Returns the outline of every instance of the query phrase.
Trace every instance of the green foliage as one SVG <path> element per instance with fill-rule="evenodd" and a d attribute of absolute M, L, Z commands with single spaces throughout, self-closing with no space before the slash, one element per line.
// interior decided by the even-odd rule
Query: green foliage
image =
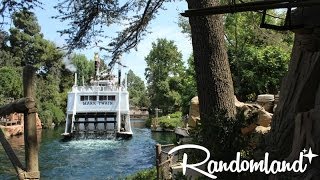
<path fill-rule="evenodd" d="M 228 48 L 228 53 L 236 94 L 239 100 L 243 101 L 254 100 L 258 94 L 269 93 L 278 93 L 281 81 L 287 71 L 293 39 L 292 34 L 288 33 L 281 33 L 265 29 L 261 29 L 258 25 L 260 22 L 260 18 L 259 14 L 251 12 L 235 14 L 230 14 L 226 16 L 226 36 Z M 276 24 L 276 20 L 269 17 L 268 21 L 271 23 Z M 273 10 L 268 13 L 273 13 L 274 15 L 281 16 L 281 14 L 277 15 Z"/>
<path fill-rule="evenodd" d="M 194 60 L 192 55 L 191 55 L 188 60 L 188 68 L 187 68 L 181 81 L 182 86 L 183 86 L 181 94 L 181 98 L 182 112 L 184 114 L 188 114 L 189 112 L 190 104 L 190 100 L 195 96 L 197 96 L 197 91 L 196 76 L 194 68 Z"/>
<path fill-rule="evenodd" d="M 25 9 L 13 13 L 12 18 L 14 26 L 9 29 L 10 34 L 2 31 L 0 33 L 0 65 L 3 66 L 0 71 L 1 80 L 0 95 L 2 99 L 12 97 L 16 99 L 22 96 L 22 74 L 21 70 L 25 64 L 30 64 L 38 68 L 36 82 L 36 93 L 37 107 L 39 111 L 39 115 L 45 126 L 51 125 L 51 122 L 58 124 L 64 120 L 64 114 L 66 103 L 66 92 L 73 82 L 72 78 L 72 74 L 62 63 L 63 52 L 57 48 L 55 44 L 43 38 L 43 36 L 40 31 L 40 27 L 34 14 Z"/>
<path fill-rule="evenodd" d="M 76 72 L 78 75 L 78 85 L 82 85 L 82 78 L 83 78 L 85 83 L 91 80 L 89 79 L 94 76 L 94 61 L 91 61 L 87 59 L 85 55 L 81 54 L 74 54 L 71 59 L 71 63 L 76 67 Z"/>
<path fill-rule="evenodd" d="M 151 104 L 151 108 L 158 108 L 162 109 L 163 113 L 166 114 L 180 109 L 181 105 L 181 93 L 182 89 L 181 80 L 183 78 L 184 68 L 182 60 L 182 54 L 178 50 L 176 46 L 173 41 L 169 41 L 165 39 L 158 39 L 157 42 L 152 43 L 152 49 L 146 58 L 147 67 L 145 73 L 148 85 L 148 91 L 150 99 Z"/>
<path fill-rule="evenodd" d="M 144 83 L 141 79 L 141 78 L 134 74 L 132 70 L 129 70 L 127 76 L 127 84 L 128 86 L 130 106 L 143 107 L 148 107 L 150 103 L 148 98 L 147 96 L 147 92 Z"/>
<path fill-rule="evenodd" d="M 15 27 L 9 29 L 10 33 L 9 39 L 11 47 L 11 51 L 15 56 L 20 58 L 22 62 L 20 63 L 25 64 L 23 63 L 34 65 L 39 68 L 45 65 L 45 63 L 50 63 L 53 59 L 47 56 L 48 52 L 52 52 L 53 44 L 43 38 L 43 36 L 40 32 L 40 27 L 34 14 L 34 13 L 30 12 L 27 10 L 22 10 L 14 13 L 12 17 L 13 23 Z M 49 54 L 52 55 L 54 54 Z"/>
<path fill-rule="evenodd" d="M 42 111 L 44 111 L 44 113 L 47 113 L 49 110 L 51 117 L 45 117 L 53 120 L 51 121 L 56 124 L 59 124 L 65 120 L 65 113 L 60 109 L 62 108 L 58 107 L 54 104 L 49 102 L 50 103 L 46 103 L 42 104 Z"/>
<path fill-rule="evenodd" d="M 256 95 L 264 93 L 275 93 L 279 90 L 280 82 L 284 75 L 287 71 L 290 54 L 293 42 L 293 34 L 289 32 L 281 32 L 264 29 L 259 27 L 259 24 L 261 20 L 259 13 L 253 12 L 243 12 L 245 13 L 227 14 L 225 17 L 225 37 L 226 37 L 230 66 L 233 78 L 236 95 L 240 101 L 250 101 L 255 100 Z M 178 25 L 182 28 L 182 32 L 191 35 L 191 30 L 186 18 L 180 18 Z M 278 24 L 280 23 L 278 19 L 268 16 L 267 19 L 268 23 L 274 24 Z M 280 14 L 275 11 L 270 10 L 268 13 L 283 18 L 284 14 Z M 183 100 L 184 104 L 188 101 Z M 186 108 L 183 112 L 187 110 Z"/>
<path fill-rule="evenodd" d="M 182 118 L 182 113 L 180 112 L 176 112 L 174 113 L 166 115 L 168 116 L 163 116 L 158 118 L 158 122 L 161 127 L 165 129 L 173 129 L 177 127 L 182 127 L 183 125 L 182 119 L 181 116 Z"/>
<path fill-rule="evenodd" d="M 244 49 L 246 56 L 243 58 L 235 60 L 231 60 L 230 64 L 233 71 L 233 78 L 235 86 L 235 94 L 237 94 L 240 100 L 244 101 L 247 100 L 255 100 L 258 94 L 270 93 L 275 94 L 279 91 L 281 82 L 281 78 L 284 76 L 288 69 L 289 53 L 283 50 L 282 48 L 274 46 L 269 46 L 257 48 L 252 46 L 249 46 Z"/>
<path fill-rule="evenodd" d="M 0 70 L 0 93 L 3 97 L 4 98 L 12 98 L 17 99 L 21 98 L 22 94 L 22 80 L 21 75 L 22 73 L 20 68 L 12 67 L 1 67 Z"/>
<path fill-rule="evenodd" d="M 133 175 L 126 177 L 127 180 L 155 180 L 157 179 L 157 175 L 156 168 L 150 168 L 152 169 L 148 169 L 142 170 Z"/>

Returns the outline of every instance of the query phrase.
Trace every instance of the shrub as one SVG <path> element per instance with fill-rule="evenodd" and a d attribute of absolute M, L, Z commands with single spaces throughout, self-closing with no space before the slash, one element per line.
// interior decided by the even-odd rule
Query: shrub
<path fill-rule="evenodd" d="M 148 169 L 143 170 L 138 172 L 133 175 L 126 177 L 127 180 L 155 180 L 157 178 L 157 174 L 155 166 L 154 168 Z"/>
<path fill-rule="evenodd" d="M 162 128 L 169 129 L 173 129 L 179 126 L 182 126 L 183 124 L 181 117 L 182 113 L 180 112 L 177 112 L 170 114 L 166 116 L 159 117 L 159 124 Z"/>

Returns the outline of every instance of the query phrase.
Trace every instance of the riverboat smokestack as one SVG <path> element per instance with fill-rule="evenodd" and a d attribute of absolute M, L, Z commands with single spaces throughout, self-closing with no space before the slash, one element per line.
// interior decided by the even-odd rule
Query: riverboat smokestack
<path fill-rule="evenodd" d="M 95 79 L 98 79 L 100 72 L 99 73 L 100 65 L 100 59 L 98 53 L 95 53 L 94 57 L 95 65 Z"/>
<path fill-rule="evenodd" d="M 75 75 L 74 86 L 77 86 L 77 73 L 75 73 Z"/>
<path fill-rule="evenodd" d="M 121 85 L 121 70 L 119 68 L 118 73 L 118 84 L 120 88 Z"/>

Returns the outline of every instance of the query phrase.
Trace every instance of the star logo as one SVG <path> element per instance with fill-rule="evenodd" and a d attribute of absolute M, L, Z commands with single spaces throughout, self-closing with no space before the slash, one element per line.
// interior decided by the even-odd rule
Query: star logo
<path fill-rule="evenodd" d="M 309 150 L 307 154 L 306 155 L 307 150 L 305 148 L 303 151 L 304 155 L 303 156 L 309 159 L 309 163 L 311 164 L 312 160 L 312 158 L 319 156 L 317 154 L 313 154 L 311 148 L 309 148 Z"/>
<path fill-rule="evenodd" d="M 307 150 L 305 148 L 302 150 L 303 154 L 306 154 Z"/>

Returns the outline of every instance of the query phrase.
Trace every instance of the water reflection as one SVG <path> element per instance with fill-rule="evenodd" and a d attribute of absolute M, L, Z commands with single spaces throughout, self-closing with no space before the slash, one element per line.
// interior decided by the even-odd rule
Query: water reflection
<path fill-rule="evenodd" d="M 95 140 L 91 139 L 75 140 L 67 142 L 61 142 L 61 133 L 65 130 L 61 127 L 54 130 L 43 130 L 41 139 L 39 159 L 40 163 L 41 179 L 112 179 L 126 176 L 142 169 L 148 168 L 153 166 L 155 162 L 155 143 L 171 143 L 175 136 L 171 133 L 152 133 L 150 129 L 142 128 L 133 128 L 134 137 L 130 140 L 119 140 L 101 139 Z M 0 179 L 16 179 L 14 170 L 4 151 L 0 145 Z M 10 138 L 10 142 L 21 160 L 24 160 L 24 153 L 23 136 Z"/>

